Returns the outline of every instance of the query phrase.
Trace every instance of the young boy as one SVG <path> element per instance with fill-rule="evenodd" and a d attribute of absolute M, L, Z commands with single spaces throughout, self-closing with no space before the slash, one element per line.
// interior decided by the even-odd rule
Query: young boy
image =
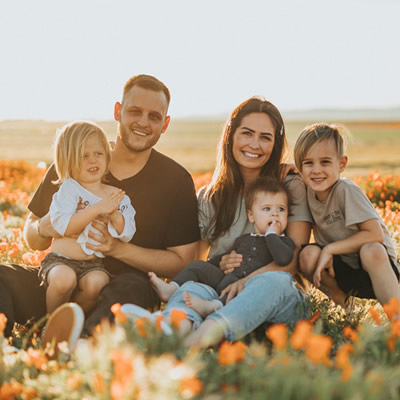
<path fill-rule="evenodd" d="M 400 302 L 399 275 L 399 267 L 396 261 L 396 253 L 387 228 L 362 190 L 350 180 L 340 177 L 347 164 L 348 159 L 344 152 L 344 139 L 338 127 L 321 123 L 307 127 L 302 131 L 295 144 L 294 153 L 295 164 L 300 172 L 307 187 L 308 202 L 314 222 L 313 228 L 315 244 L 305 246 L 299 256 L 300 270 L 314 285 L 330 295 L 333 301 L 348 310 L 352 304 L 352 295 L 362 298 L 376 298 L 381 304 L 385 304 L 392 298 L 397 298 Z"/>
<path fill-rule="evenodd" d="M 163 302 L 167 302 L 174 292 L 185 282 L 192 281 L 203 283 L 213 287 L 219 294 L 230 284 L 250 274 L 259 268 L 274 261 L 279 265 L 284 266 L 289 264 L 292 260 L 295 246 L 293 241 L 288 237 L 284 236 L 283 232 L 287 225 L 287 219 L 289 211 L 289 196 L 286 187 L 281 183 L 271 178 L 260 178 L 248 186 L 245 195 L 245 202 L 249 221 L 254 225 L 254 233 L 243 235 L 236 239 L 232 248 L 224 254 L 228 254 L 233 250 L 243 255 L 242 265 L 230 273 L 225 275 L 223 271 L 219 269 L 219 263 L 223 254 L 219 255 L 214 257 L 206 262 L 198 260 L 189 264 L 168 284 L 153 273 L 149 273 L 151 283 Z M 222 306 L 227 300 L 223 296 L 221 300 L 209 301 L 204 300 L 185 294 L 185 301 L 187 306 L 193 308 L 204 317 Z"/>

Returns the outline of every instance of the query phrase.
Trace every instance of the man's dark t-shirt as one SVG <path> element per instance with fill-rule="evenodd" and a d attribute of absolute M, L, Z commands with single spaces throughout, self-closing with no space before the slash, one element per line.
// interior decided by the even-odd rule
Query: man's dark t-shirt
<path fill-rule="evenodd" d="M 189 173 L 180 165 L 166 156 L 152 149 L 150 157 L 143 169 L 134 176 L 120 181 L 109 172 L 106 176 L 105 183 L 115 186 L 124 190 L 136 211 L 135 221 L 136 225 L 136 232 L 131 241 L 135 245 L 146 248 L 155 249 L 161 249 L 188 244 L 200 239 L 197 214 L 197 202 L 193 182 Z M 29 210 L 38 217 L 43 217 L 49 210 L 53 194 L 58 190 L 58 186 L 51 183 L 58 178 L 53 164 L 49 169 L 28 206 Z M 132 271 L 132 267 L 114 258 L 106 257 L 105 261 L 107 269 L 113 274 Z"/>

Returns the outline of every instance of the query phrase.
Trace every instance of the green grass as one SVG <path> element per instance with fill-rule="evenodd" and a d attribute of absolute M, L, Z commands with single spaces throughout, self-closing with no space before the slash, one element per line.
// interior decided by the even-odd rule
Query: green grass
<path fill-rule="evenodd" d="M 383 173 L 400 172 L 400 122 L 346 122 L 345 126 L 349 128 L 352 134 L 352 140 L 348 149 L 349 163 L 345 176 L 351 176 L 364 175 L 378 168 Z M 215 163 L 217 142 L 225 121 L 205 120 L 172 120 L 170 126 L 157 145 L 157 149 L 175 159 L 191 172 L 203 172 L 213 170 Z M 0 159 L 22 159 L 35 164 L 41 161 L 50 163 L 52 159 L 52 145 L 56 130 L 66 122 L 28 121 L 0 121 Z M 303 127 L 313 121 L 288 121 L 286 126 L 289 145 L 292 149 L 297 136 Z M 115 121 L 99 121 L 111 140 L 115 138 L 116 126 Z"/>

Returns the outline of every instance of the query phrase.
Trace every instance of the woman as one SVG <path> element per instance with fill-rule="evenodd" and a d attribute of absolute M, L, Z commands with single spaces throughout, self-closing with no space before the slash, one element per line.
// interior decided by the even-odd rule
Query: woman
<path fill-rule="evenodd" d="M 218 147 L 217 165 L 211 183 L 199 191 L 199 220 L 202 236 L 199 246 L 200 258 L 204 259 L 227 251 L 238 236 L 251 232 L 252 226 L 247 217 L 243 196 L 246 186 L 260 176 L 279 177 L 283 169 L 281 164 L 286 148 L 285 128 L 279 111 L 273 104 L 259 97 L 253 97 L 241 104 L 232 112 L 225 125 Z M 284 268 L 272 263 L 226 288 L 220 295 L 228 294 L 228 303 L 224 307 L 208 316 L 206 320 L 186 304 L 184 297 L 212 300 L 218 298 L 218 294 L 211 288 L 203 284 L 192 282 L 185 283 L 171 297 L 165 310 L 167 316 L 172 308 L 182 309 L 187 313 L 188 321 L 184 329 L 192 328 L 196 329 L 187 337 L 187 345 L 207 346 L 215 344 L 225 337 L 232 342 L 252 331 L 264 321 L 293 323 L 304 316 L 304 296 L 296 286 L 292 276 L 297 272 L 297 251 L 295 260 Z M 285 179 L 293 198 L 292 212 L 286 232 L 288 236 L 294 240 L 298 248 L 308 242 L 312 219 L 306 202 L 304 185 L 299 177 L 291 175 Z M 233 252 L 221 259 L 220 268 L 228 273 L 241 264 L 242 256 Z"/>

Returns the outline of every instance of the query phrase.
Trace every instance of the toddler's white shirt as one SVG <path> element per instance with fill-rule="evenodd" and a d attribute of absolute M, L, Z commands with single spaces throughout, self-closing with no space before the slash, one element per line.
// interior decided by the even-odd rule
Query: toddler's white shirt
<path fill-rule="evenodd" d="M 83 210 L 76 210 L 79 203 L 85 204 L 85 208 L 98 202 L 102 199 L 89 191 L 82 186 L 74 179 L 67 179 L 53 196 L 50 208 L 50 216 L 51 224 L 58 233 L 63 236 L 73 215 Z M 134 215 L 137 213 L 131 204 L 129 197 L 125 195 L 120 204 L 118 211 L 123 215 L 125 222 L 123 232 L 119 235 L 110 221 L 108 224 L 108 231 L 111 236 L 125 242 L 129 242 L 132 238 L 136 230 Z M 81 246 L 84 252 L 89 255 L 95 254 L 97 257 L 104 258 L 104 256 L 101 252 L 97 252 L 86 247 L 86 243 L 100 244 L 88 236 L 90 230 L 95 233 L 101 233 L 93 227 L 91 222 L 84 229 L 77 239 L 77 241 Z"/>

